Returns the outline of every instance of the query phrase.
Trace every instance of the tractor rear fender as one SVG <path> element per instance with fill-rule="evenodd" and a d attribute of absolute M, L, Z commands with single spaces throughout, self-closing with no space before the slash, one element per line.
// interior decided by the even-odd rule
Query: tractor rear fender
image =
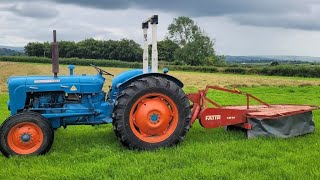
<path fill-rule="evenodd" d="M 155 77 L 162 77 L 167 79 L 175 83 L 181 88 L 185 85 L 181 82 L 181 81 L 174 77 L 163 73 L 147 73 L 143 74 L 142 70 L 138 69 L 134 69 L 136 70 L 130 70 L 122 73 L 116 77 L 112 80 L 112 86 L 111 90 L 108 95 L 110 99 L 114 99 L 115 100 L 121 91 L 131 83 L 136 80 L 139 79 L 152 76 Z"/>
<path fill-rule="evenodd" d="M 138 79 L 139 79 L 152 76 L 155 77 L 162 77 L 167 79 L 175 83 L 181 88 L 183 88 L 184 84 L 181 81 L 174 77 L 166 74 L 160 73 L 145 73 L 147 74 L 142 74 L 134 77 L 126 81 L 119 86 L 120 89 L 122 89 L 127 86 L 132 82 Z"/>

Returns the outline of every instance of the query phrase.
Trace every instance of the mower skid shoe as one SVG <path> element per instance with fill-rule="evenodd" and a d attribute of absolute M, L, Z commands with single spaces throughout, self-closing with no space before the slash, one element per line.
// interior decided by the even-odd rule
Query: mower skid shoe
<path fill-rule="evenodd" d="M 251 118 L 248 118 L 248 122 L 252 125 L 252 129 L 248 130 L 247 134 L 249 138 L 253 138 L 261 136 L 272 137 L 288 138 L 302 135 L 307 134 L 314 132 L 315 128 L 315 124 L 314 124 L 312 112 L 310 111 L 311 112 L 307 112 L 299 114 L 288 116 L 280 117 L 276 119 Z"/>

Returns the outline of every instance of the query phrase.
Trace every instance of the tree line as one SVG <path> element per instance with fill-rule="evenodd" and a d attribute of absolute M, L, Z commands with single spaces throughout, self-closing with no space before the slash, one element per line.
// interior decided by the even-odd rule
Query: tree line
<path fill-rule="evenodd" d="M 213 65 L 226 63 L 225 62 L 224 58 L 215 54 L 214 43 L 212 39 L 191 19 L 187 17 L 179 17 L 174 19 L 172 23 L 168 27 L 168 33 L 164 40 L 158 42 L 158 53 L 160 61 L 166 61 L 181 65 L 190 65 L 194 66 L 205 65 Z M 96 40 L 92 38 L 78 42 L 70 41 L 59 41 L 59 56 L 63 58 L 70 58 L 72 57 L 88 59 L 111 59 L 132 62 L 136 61 L 141 63 L 142 59 L 142 54 L 143 50 L 139 44 L 132 40 L 125 39 L 119 40 Z M 25 52 L 28 56 L 51 57 L 51 44 L 48 42 L 41 43 L 37 42 L 30 42 L 25 47 Z M 151 55 L 151 44 L 149 52 Z"/>
<path fill-rule="evenodd" d="M 86 59 L 113 59 L 125 61 L 141 61 L 142 57 L 142 50 L 139 44 L 138 44 L 132 40 L 124 39 L 116 41 L 117 40 L 96 40 L 91 38 L 81 41 L 77 42 L 71 41 L 59 41 L 59 57 L 65 58 L 69 58 L 74 57 Z M 47 42 L 42 43 L 36 42 L 29 42 L 25 47 L 25 53 L 30 56 L 47 57 L 51 58 L 51 43 Z"/>
<path fill-rule="evenodd" d="M 4 48 L 0 48 L 0 56 L 19 56 L 23 54 L 23 53 L 18 52 L 10 49 Z"/>

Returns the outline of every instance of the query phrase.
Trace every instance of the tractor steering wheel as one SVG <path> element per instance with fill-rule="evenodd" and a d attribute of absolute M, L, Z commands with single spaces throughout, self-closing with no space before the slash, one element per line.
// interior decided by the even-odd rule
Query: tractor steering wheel
<path fill-rule="evenodd" d="M 89 65 L 93 67 L 99 72 L 99 74 L 103 75 L 107 75 L 114 76 L 114 75 L 96 66 L 92 64 Z"/>

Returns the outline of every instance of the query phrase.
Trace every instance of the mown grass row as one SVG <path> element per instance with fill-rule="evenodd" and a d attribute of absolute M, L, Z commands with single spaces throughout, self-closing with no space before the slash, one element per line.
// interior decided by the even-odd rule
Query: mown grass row
<path fill-rule="evenodd" d="M 172 70 L 182 71 L 205 72 L 219 72 L 223 73 L 244 74 L 253 74 L 273 76 L 280 76 L 311 77 L 316 78 L 320 77 L 320 66 L 314 65 L 290 65 L 268 66 L 254 66 L 246 67 L 248 66 L 233 67 L 230 65 L 226 67 L 219 67 L 219 68 L 211 66 L 198 66 L 178 65 L 174 65 L 167 63 L 160 62 L 160 68 L 166 67 Z M 60 64 L 87 65 L 94 64 L 98 66 L 107 67 L 133 68 L 142 68 L 142 63 L 138 62 L 127 62 L 116 60 L 105 60 L 89 59 L 67 58 L 62 58 L 59 60 Z M 40 57 L 14 56 L 0 56 L 0 61 L 15 62 L 20 62 L 41 63 L 50 64 L 52 59 Z"/>

